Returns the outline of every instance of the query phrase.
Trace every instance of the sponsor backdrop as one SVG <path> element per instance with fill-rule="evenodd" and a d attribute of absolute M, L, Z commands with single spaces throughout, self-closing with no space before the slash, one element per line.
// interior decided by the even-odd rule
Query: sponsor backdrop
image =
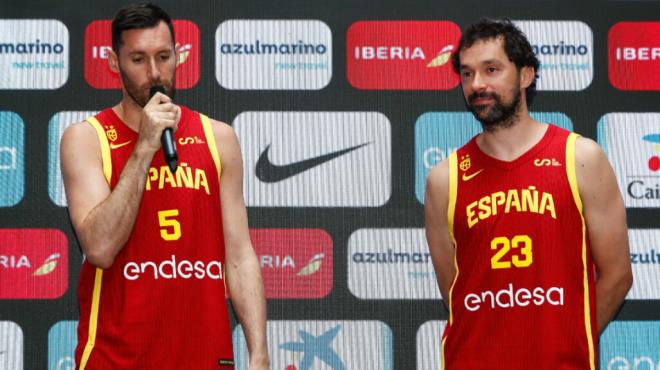
<path fill-rule="evenodd" d="M 660 369 L 660 72 L 660 2 L 639 0 L 540 1 L 369 1 L 365 0 L 211 1 L 162 1 L 162 5 L 175 17 L 174 26 L 181 53 L 176 78 L 176 101 L 233 125 L 241 143 L 245 167 L 244 185 L 253 242 L 264 274 L 269 312 L 268 334 L 273 370 L 336 369 L 440 369 L 439 342 L 447 317 L 438 292 L 423 229 L 424 184 L 429 169 L 481 130 L 479 124 L 466 112 L 457 77 L 451 70 L 450 61 L 463 27 L 481 15 L 510 17 L 527 33 L 541 62 L 539 92 L 532 108 L 535 118 L 571 129 L 600 143 L 614 167 L 627 209 L 635 283 L 624 306 L 601 339 L 601 369 Z M 68 219 L 59 166 L 59 141 L 65 127 L 119 101 L 119 78 L 106 67 L 110 45 L 109 22 L 121 2 L 102 1 L 91 6 L 81 0 L 53 3 L 26 0 L 0 3 L 0 321 L 0 370 L 72 369 L 78 316 L 76 289 L 82 257 Z M 234 324 L 233 334 L 238 369 L 248 368 L 242 327 Z"/>

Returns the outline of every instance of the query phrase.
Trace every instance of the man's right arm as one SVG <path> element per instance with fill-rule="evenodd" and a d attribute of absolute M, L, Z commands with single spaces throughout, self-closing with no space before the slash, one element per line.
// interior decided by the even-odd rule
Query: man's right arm
<path fill-rule="evenodd" d="M 95 129 L 85 122 L 78 123 L 67 128 L 62 137 L 60 151 L 62 172 L 70 216 L 81 247 L 88 261 L 97 267 L 106 268 L 110 267 L 128 239 L 134 224 L 144 190 L 149 167 L 154 154 L 159 147 L 162 132 L 165 127 L 176 128 L 181 114 L 180 110 L 165 94 L 157 93 L 142 110 L 140 121 L 140 132 L 133 151 L 122 172 L 115 188 L 111 190 L 104 176 L 100 145 Z"/>
<path fill-rule="evenodd" d="M 111 266 L 116 256 L 128 239 L 134 223 L 145 186 L 146 176 L 153 153 L 136 147 L 125 167 L 115 189 L 111 191 L 110 187 L 104 176 L 99 140 L 94 128 L 85 121 L 71 126 L 64 132 L 61 142 L 61 167 L 70 216 L 81 247 L 88 261 L 97 267 L 106 268 Z"/>
<path fill-rule="evenodd" d="M 443 161 L 432 169 L 427 177 L 425 199 L 425 220 L 426 236 L 439 287 L 442 295 L 444 304 L 448 309 L 449 301 L 449 292 L 455 276 L 454 257 L 455 250 L 453 241 L 449 232 L 447 215 L 449 199 L 449 166 L 448 161 Z"/>

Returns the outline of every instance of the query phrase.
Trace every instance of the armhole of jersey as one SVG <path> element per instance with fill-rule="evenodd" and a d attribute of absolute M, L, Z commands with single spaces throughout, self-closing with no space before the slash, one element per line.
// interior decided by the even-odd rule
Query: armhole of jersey
<path fill-rule="evenodd" d="M 99 122 L 96 118 L 92 116 L 87 118 L 86 120 L 95 130 L 97 134 L 99 141 L 101 150 L 101 154 L 103 165 L 103 172 L 106 179 L 109 185 L 111 184 L 112 168 L 112 163 L 109 144 L 106 138 L 105 132 Z"/>
<path fill-rule="evenodd" d="M 449 186 L 448 209 L 447 211 L 448 229 L 453 240 L 454 238 L 454 221 L 455 211 L 457 192 L 457 153 L 453 151 L 449 158 Z"/>
<path fill-rule="evenodd" d="M 215 164 L 219 181 L 221 174 L 221 163 L 216 143 L 215 138 L 210 120 L 206 115 L 200 114 L 200 117 L 208 146 L 212 157 Z"/>
<path fill-rule="evenodd" d="M 85 370 L 88 361 L 94 348 L 96 339 L 98 320 L 98 314 L 100 301 L 100 297 L 102 284 L 103 270 L 97 267 L 95 271 L 95 276 L 92 297 L 92 303 L 90 312 L 88 334 L 88 338 L 81 359 L 79 370 Z M 111 158 L 109 145 L 104 131 L 98 120 L 94 117 L 90 117 L 85 120 L 96 130 L 101 149 L 101 154 L 103 165 L 103 172 L 109 186 L 111 184 L 112 168 Z"/>
<path fill-rule="evenodd" d="M 582 236 L 581 251 L 583 267 L 583 292 L 584 318 L 586 335 L 589 353 L 590 370 L 595 370 L 595 355 L 594 342 L 591 319 L 591 312 L 589 279 L 590 267 L 587 262 L 586 224 L 583 212 L 583 204 L 579 194 L 575 158 L 575 150 L 576 140 L 580 136 L 574 133 L 570 133 L 567 139 L 566 146 L 566 167 L 567 175 L 575 204 L 580 214 L 582 225 Z"/>

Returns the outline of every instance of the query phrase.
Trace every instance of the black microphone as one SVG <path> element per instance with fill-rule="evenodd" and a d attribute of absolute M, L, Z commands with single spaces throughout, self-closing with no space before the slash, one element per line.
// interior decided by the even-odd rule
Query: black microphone
<path fill-rule="evenodd" d="M 172 173 L 176 173 L 178 157 L 174 140 L 173 135 L 173 129 L 169 127 L 164 129 L 162 133 L 161 140 L 162 147 L 164 155 L 165 161 L 168 165 Z M 160 85 L 155 85 L 150 88 L 150 98 L 152 98 L 155 94 L 159 92 L 166 95 L 165 88 Z"/>

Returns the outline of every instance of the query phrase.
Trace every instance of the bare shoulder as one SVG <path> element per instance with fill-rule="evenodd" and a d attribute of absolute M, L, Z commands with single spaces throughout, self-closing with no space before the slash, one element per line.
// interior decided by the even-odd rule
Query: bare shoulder
<path fill-rule="evenodd" d="M 577 137 L 575 144 L 575 156 L 576 166 L 579 168 L 584 168 L 608 162 L 605 154 L 599 145 L 593 139 L 582 137 Z"/>
<path fill-rule="evenodd" d="M 81 121 L 70 125 L 66 128 L 62 136 L 62 144 L 67 143 L 80 143 L 81 140 L 86 142 L 89 141 L 95 143 L 99 142 L 96 138 L 97 136 L 95 129 L 89 124 L 85 121 Z"/>
<path fill-rule="evenodd" d="M 96 154 L 95 157 L 100 157 L 100 146 L 96 131 L 92 126 L 85 121 L 72 124 L 66 128 L 62 136 L 60 143 L 61 158 L 64 163 L 67 159 L 78 160 L 84 159 L 82 155 L 85 157 L 92 158 L 91 154 Z"/>
<path fill-rule="evenodd" d="M 429 173 L 427 180 L 427 191 L 432 190 L 444 190 L 448 189 L 449 183 L 449 160 L 443 160 L 442 162 L 434 166 Z"/>
<path fill-rule="evenodd" d="M 218 138 L 228 140 L 235 139 L 236 135 L 234 129 L 227 123 L 214 119 L 210 119 L 214 134 Z"/>

